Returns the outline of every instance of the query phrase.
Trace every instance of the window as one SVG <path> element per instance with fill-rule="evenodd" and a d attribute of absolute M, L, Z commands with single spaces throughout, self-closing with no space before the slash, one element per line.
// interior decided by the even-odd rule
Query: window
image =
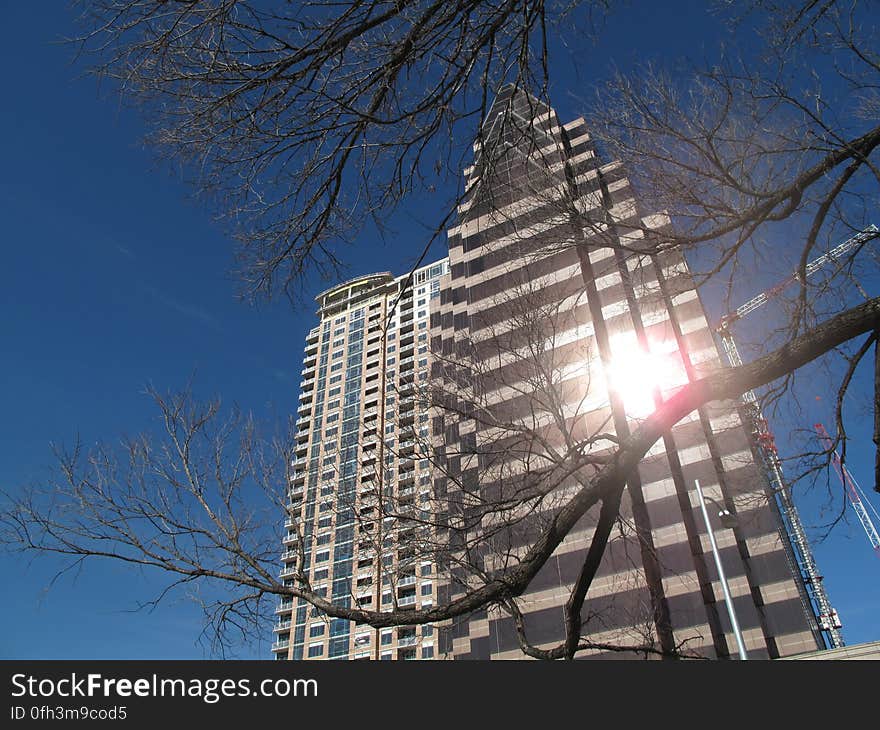
<path fill-rule="evenodd" d="M 315 555 L 315 563 L 325 562 L 329 560 L 330 555 L 329 551 L 321 551 Z"/>
<path fill-rule="evenodd" d="M 390 365 L 394 365 L 396 361 L 396 357 L 390 357 L 386 359 L 386 364 L 390 366 Z"/>
<path fill-rule="evenodd" d="M 331 541 L 332 537 L 332 533 L 325 533 L 317 537 L 316 544 L 318 546 L 328 545 Z"/>
<path fill-rule="evenodd" d="M 336 360 L 342 358 L 342 357 L 344 353 L 341 349 L 332 353 L 332 359 Z"/>
<path fill-rule="evenodd" d="M 429 637 L 433 636 L 434 630 L 433 626 L 429 625 L 424 625 L 422 628 L 422 633 L 423 637 Z"/>
<path fill-rule="evenodd" d="M 332 389 L 328 392 L 328 397 L 333 397 L 340 394 L 341 390 L 340 386 Z"/>
<path fill-rule="evenodd" d="M 393 640 L 393 635 L 392 631 L 383 631 L 381 635 L 381 645 L 388 645 L 392 644 Z"/>
<path fill-rule="evenodd" d="M 388 354 L 394 353 L 396 349 L 396 345 L 392 344 L 393 345 L 388 345 L 387 350 L 386 350 Z"/>
<path fill-rule="evenodd" d="M 311 658 L 323 656 L 324 650 L 323 644 L 313 644 L 309 646 L 308 653 L 308 657 Z"/>
<path fill-rule="evenodd" d="M 344 363 L 340 362 L 336 362 L 338 363 L 334 363 L 331 367 L 331 372 L 334 372 L 342 369 Z"/>
<path fill-rule="evenodd" d="M 331 385 L 342 381 L 342 375 L 335 375 L 330 378 L 329 382 Z"/>
<path fill-rule="evenodd" d="M 329 516 L 321 518 L 318 522 L 319 529 L 325 528 L 329 528 L 332 523 L 332 517 Z"/>
<path fill-rule="evenodd" d="M 324 434 L 325 438 L 330 438 L 336 435 L 338 431 L 338 427 L 334 427 L 327 429 Z"/>
<path fill-rule="evenodd" d="M 430 596 L 432 593 L 432 583 L 426 583 L 421 586 L 421 596 Z"/>
<path fill-rule="evenodd" d="M 323 636 L 325 631 L 325 624 L 323 623 L 311 624 L 309 634 L 310 638 L 314 638 Z"/>
<path fill-rule="evenodd" d="M 420 568 L 420 572 L 421 576 L 427 576 L 431 575 L 432 567 L 430 563 L 423 563 Z"/>
<path fill-rule="evenodd" d="M 385 428 L 385 434 L 389 434 L 394 432 L 394 424 L 387 424 Z"/>
<path fill-rule="evenodd" d="M 434 646 L 424 646 L 421 651 L 421 655 L 422 659 L 430 659 L 434 657 Z"/>
<path fill-rule="evenodd" d="M 327 409 L 330 410 L 335 409 L 339 407 L 340 403 L 339 399 L 335 399 L 337 400 L 330 401 L 327 405 Z"/>
<path fill-rule="evenodd" d="M 391 650 L 386 652 L 382 652 L 381 655 L 380 660 L 392 660 L 392 654 Z"/>

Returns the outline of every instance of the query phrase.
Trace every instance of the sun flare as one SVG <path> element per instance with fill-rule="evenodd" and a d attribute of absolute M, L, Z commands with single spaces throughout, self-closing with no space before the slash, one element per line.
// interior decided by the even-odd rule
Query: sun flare
<path fill-rule="evenodd" d="M 649 341 L 647 350 L 639 344 L 634 333 L 625 333 L 611 337 L 612 360 L 609 367 L 609 379 L 611 388 L 622 397 L 628 417 L 645 418 L 655 410 L 654 393 L 658 388 L 662 398 L 666 399 L 675 390 L 686 383 L 687 379 L 681 357 L 674 341 Z"/>

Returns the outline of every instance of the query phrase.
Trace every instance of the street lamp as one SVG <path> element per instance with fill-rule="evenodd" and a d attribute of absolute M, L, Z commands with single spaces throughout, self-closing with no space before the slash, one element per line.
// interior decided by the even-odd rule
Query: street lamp
<path fill-rule="evenodd" d="M 721 583 L 728 614 L 737 644 L 739 656 L 742 661 L 748 659 L 740 627 L 736 616 L 732 599 L 724 570 L 721 561 L 720 556 L 706 506 L 706 500 L 710 499 L 719 510 L 719 517 L 723 526 L 727 528 L 731 528 L 737 526 L 737 520 L 735 515 L 717 503 L 714 499 L 704 496 L 698 480 L 694 480 L 699 502 L 706 527 L 714 559 Z"/>

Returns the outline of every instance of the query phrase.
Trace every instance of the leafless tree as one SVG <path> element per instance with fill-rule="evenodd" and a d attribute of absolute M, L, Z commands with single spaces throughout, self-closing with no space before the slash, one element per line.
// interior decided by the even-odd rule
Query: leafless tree
<path fill-rule="evenodd" d="M 304 550 L 303 535 L 289 501 L 292 435 L 266 442 L 242 416 L 222 420 L 215 404 L 196 406 L 188 396 L 154 396 L 166 427 L 162 439 L 128 441 L 121 455 L 109 450 L 59 452 L 60 478 L 40 491 L 12 496 L 2 519 L 7 544 L 82 560 L 102 557 L 155 567 L 184 585 L 212 579 L 228 587 L 228 595 L 205 606 L 221 646 L 232 629 L 249 636 L 276 599 L 303 598 L 324 614 L 378 627 L 443 622 L 491 605 L 519 620 L 519 598 L 552 554 L 587 514 L 596 521 L 583 566 L 566 605 L 566 640 L 552 649 L 533 647 L 522 629 L 520 646 L 535 657 L 570 657 L 585 647 L 582 608 L 610 539 L 631 529 L 621 508 L 626 484 L 651 447 L 685 416 L 707 404 L 785 379 L 816 359 L 836 354 L 849 360 L 838 382 L 845 393 L 854 370 L 876 346 L 880 299 L 852 303 L 850 281 L 863 259 L 853 250 L 826 279 L 808 280 L 805 267 L 816 251 L 867 226 L 878 202 L 876 22 L 860 4 L 755 2 L 741 24 L 759 19 L 769 27 L 763 57 L 725 62 L 684 79 L 650 71 L 637 80 L 617 76 L 591 105 L 590 127 L 612 158 L 621 160 L 645 210 L 666 212 L 673 225 L 657 226 L 609 217 L 615 191 L 608 190 L 599 214 L 584 213 L 564 176 L 549 194 L 576 230 L 600 233 L 614 226 L 619 234 L 606 240 L 625 256 L 686 255 L 703 282 L 722 281 L 735 297 L 758 262 L 789 257 L 800 276 L 783 321 L 754 359 L 743 366 L 696 373 L 633 429 L 581 423 L 562 407 L 586 397 L 566 390 L 557 348 L 542 346 L 570 313 L 528 291 L 519 298 L 531 306 L 508 315 L 528 337 L 514 341 L 499 330 L 491 339 L 494 359 L 512 358 L 515 376 L 500 386 L 528 389 L 533 419 L 511 419 L 487 400 L 486 383 L 504 368 L 479 369 L 488 354 L 437 355 L 444 370 L 443 385 L 429 395 L 432 408 L 477 419 L 493 436 L 468 455 L 499 490 L 495 495 L 460 479 L 423 515 L 408 500 L 385 503 L 376 492 L 375 513 L 358 512 L 359 525 L 381 525 L 388 516 L 414 552 L 441 562 L 456 590 L 449 600 L 419 611 L 334 601 L 312 587 L 307 570 L 282 579 L 277 575 L 277 511 L 287 510 L 292 549 Z M 217 194 L 241 233 L 245 280 L 252 294 L 294 293 L 304 271 L 337 269 L 337 242 L 357 236 L 359 220 L 381 217 L 459 162 L 451 142 L 462 128 L 483 118 L 496 85 L 507 80 L 543 98 L 549 73 L 547 27 L 560 18 L 586 18 L 605 3 L 550 4 L 533 2 L 287 4 L 274 11 L 241 0 L 183 3 L 140 0 L 89 3 L 83 47 L 98 52 L 100 69 L 145 103 L 159 146 L 197 172 L 200 189 Z M 497 165 L 504 152 L 478 127 L 477 142 Z M 816 57 L 825 57 L 828 74 L 802 75 Z M 620 246 L 620 231 L 641 236 L 639 247 Z M 512 550 L 511 534 L 526 535 L 526 549 Z M 645 640 L 628 648 L 669 653 Z M 539 155 L 532 163 L 547 170 L 553 164 Z M 838 408 L 839 438 L 844 439 L 844 417 Z M 770 244 L 780 234 L 789 242 L 783 247 Z M 492 565 L 480 561 L 491 544 Z"/>
<path fill-rule="evenodd" d="M 220 197 L 220 208 L 240 233 L 243 278 L 249 294 L 266 295 L 279 288 L 294 297 L 303 274 L 315 268 L 328 275 L 339 273 L 338 243 L 355 240 L 365 219 L 380 223 L 412 191 L 439 188 L 457 139 L 473 137 L 473 122 L 484 116 L 494 88 L 509 78 L 536 90 L 546 86 L 548 26 L 556 20 L 543 1 L 507 0 L 503 3 L 418 1 L 263 3 L 240 0 L 168 3 L 161 0 L 105 0 L 83 4 L 84 31 L 77 41 L 96 63 L 98 73 L 115 79 L 128 97 L 142 102 L 159 149 L 185 164 L 196 177 L 196 189 Z M 603 0 L 580 3 L 590 23 L 592 13 L 605 7 Z M 453 176 L 461 166 L 453 159 Z M 448 199 L 441 207 L 455 209 Z"/>
<path fill-rule="evenodd" d="M 775 292 L 778 310 L 761 317 L 765 326 L 751 340 L 755 354 L 810 330 L 816 323 L 869 296 L 862 284 L 876 276 L 878 258 L 870 238 L 814 275 L 807 263 L 876 222 L 880 189 L 877 162 L 880 129 L 877 125 L 878 30 L 872 2 L 779 2 L 758 0 L 734 8 L 733 20 L 744 34 L 757 34 L 763 41 L 761 53 L 744 57 L 723 57 L 715 66 L 674 76 L 648 65 L 636 79 L 619 74 L 607 81 L 589 106 L 588 121 L 612 158 L 622 160 L 646 210 L 666 210 L 676 224 L 660 233 L 657 244 L 683 252 L 707 291 L 716 294 L 728 312 L 764 288 L 795 273 L 788 289 Z M 863 341 L 838 352 L 838 360 L 825 360 L 825 376 L 834 391 L 836 443 L 845 452 L 847 436 L 843 400 L 859 364 L 877 352 L 874 333 Z M 763 395 L 765 407 L 796 402 L 795 378 L 790 374 Z M 802 456 L 816 456 L 818 449 L 805 444 Z M 880 459 L 878 455 L 874 487 L 880 490 Z M 874 444 L 880 444 L 875 415 Z M 873 403 L 878 404 L 877 380 L 875 384 Z"/>
<path fill-rule="evenodd" d="M 186 394 L 168 397 L 153 392 L 165 430 L 159 439 L 139 437 L 120 447 L 58 452 L 59 475 L 38 489 L 5 495 L 2 540 L 9 547 L 69 558 L 71 568 L 100 557 L 157 569 L 169 574 L 169 587 L 216 583 L 218 597 L 205 605 L 211 637 L 220 648 L 233 639 L 254 638 L 279 600 L 303 597 L 323 614 L 377 627 L 438 623 L 492 605 L 518 616 L 517 600 L 553 553 L 591 509 L 596 521 L 581 578 L 571 590 L 569 640 L 553 650 L 535 648 L 523 637 L 523 649 L 538 657 L 563 657 L 596 645 L 581 641 L 581 607 L 616 524 L 624 534 L 630 528 L 619 511 L 625 485 L 652 445 L 687 414 L 712 401 L 734 398 L 748 388 L 768 383 L 859 335 L 872 331 L 880 319 L 880 300 L 871 300 L 831 319 L 746 366 L 719 369 L 679 389 L 626 438 L 608 438 L 601 423 L 589 427 L 562 407 L 578 394 L 564 391 L 560 375 L 565 366 L 554 348 L 540 350 L 534 342 L 532 356 L 519 360 L 511 384 L 529 384 L 533 416 L 513 421 L 489 406 L 477 381 L 440 389 L 439 395 L 457 394 L 457 403 L 439 407 L 463 409 L 497 434 L 464 458 L 480 459 L 485 477 L 500 490 L 496 495 L 462 480 L 416 512 L 411 501 L 396 495 L 370 515 L 368 500 L 351 501 L 358 510 L 358 527 L 383 523 L 388 516 L 410 563 L 427 558 L 441 564 L 461 590 L 456 597 L 427 609 L 365 607 L 356 601 L 337 601 L 311 586 L 309 571 L 299 568 L 283 579 L 278 575 L 279 515 L 287 513 L 288 549 L 301 551 L 297 566 L 306 566 L 302 523 L 285 487 L 292 482 L 292 435 L 270 440 L 260 438 L 249 420 L 233 413 L 232 419 L 221 417 L 217 404 L 198 405 Z M 623 645 L 630 650 L 664 653 L 648 641 Z M 511 536 L 526 537 L 525 549 L 512 550 Z M 494 557 L 490 569 L 481 566 L 487 552 Z M 584 376 L 566 386 L 583 385 Z"/>

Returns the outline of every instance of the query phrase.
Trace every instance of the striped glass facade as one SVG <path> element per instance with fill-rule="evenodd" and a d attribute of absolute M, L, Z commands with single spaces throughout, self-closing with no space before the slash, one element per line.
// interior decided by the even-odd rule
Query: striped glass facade
<path fill-rule="evenodd" d="M 459 209 L 459 223 L 449 231 L 449 276 L 442 281 L 440 305 L 432 318 L 438 389 L 460 390 L 460 372 L 471 370 L 479 381 L 474 418 L 447 412 L 435 416 L 434 435 L 444 472 L 435 481 L 453 524 L 471 525 L 454 539 L 472 545 L 483 530 L 488 548 L 470 555 L 488 577 L 496 567 L 514 567 L 542 526 L 578 485 L 576 479 L 561 478 L 506 529 L 493 531 L 485 507 L 476 507 L 470 489 L 504 495 L 520 470 L 522 489 L 542 489 L 544 475 L 565 464 L 547 456 L 582 447 L 598 459 L 652 410 L 654 386 L 666 397 L 688 381 L 722 364 L 686 261 L 676 251 L 652 252 L 650 235 L 671 223 L 665 215 L 641 211 L 619 162 L 601 163 L 584 122 L 561 123 L 552 109 L 508 87 L 497 97 L 475 150 L 475 164 L 466 171 L 467 198 Z M 580 615 L 586 647 L 578 656 L 658 655 L 613 651 L 611 646 L 629 646 L 712 657 L 735 656 L 736 647 L 692 483 L 698 478 L 707 494 L 738 514 L 739 527 L 714 529 L 750 657 L 784 656 L 817 649 L 822 641 L 766 481 L 756 462 L 735 402 L 708 404 L 676 424 L 651 450 L 627 484 L 620 515 Z M 594 506 L 563 541 L 518 601 L 528 644 L 548 649 L 564 639 L 563 608 L 586 556 L 599 508 Z M 495 606 L 449 623 L 440 652 L 457 660 L 522 657 L 513 618 Z M 462 595 L 465 575 L 452 564 L 442 600 Z M 537 375 L 552 379 L 558 403 L 550 404 Z M 528 427 L 503 434 L 502 422 Z M 611 408 L 615 391 L 624 407 Z"/>

